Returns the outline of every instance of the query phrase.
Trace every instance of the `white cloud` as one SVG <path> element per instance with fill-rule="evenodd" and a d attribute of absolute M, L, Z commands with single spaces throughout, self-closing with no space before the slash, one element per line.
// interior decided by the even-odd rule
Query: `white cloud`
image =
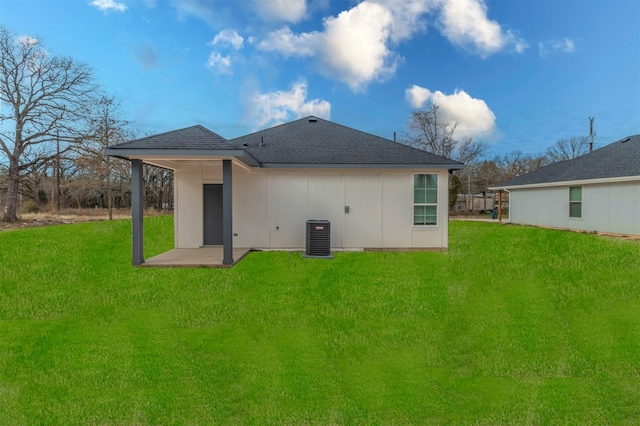
<path fill-rule="evenodd" d="M 568 38 L 562 38 L 564 39 L 559 39 L 542 42 L 539 43 L 539 54 L 543 57 L 555 52 L 566 53 L 573 53 L 575 50 L 575 46 L 574 41 Z"/>
<path fill-rule="evenodd" d="M 113 0 L 93 0 L 90 4 L 97 7 L 99 9 L 105 11 L 112 10 L 116 11 L 123 12 L 128 9 L 124 3 L 120 3 Z"/>
<path fill-rule="evenodd" d="M 217 23 L 216 16 L 214 12 L 214 3 L 209 0 L 171 0 L 172 5 L 176 8 L 178 15 L 178 19 L 183 20 L 191 16 L 201 20 L 210 26 L 215 27 Z"/>
<path fill-rule="evenodd" d="M 324 41 L 321 45 L 322 65 L 329 74 L 335 74 L 354 91 L 361 91 L 370 81 L 382 79 L 395 72 L 396 65 L 394 58 L 388 46 L 392 16 L 388 9 L 373 3 L 363 2 L 351 10 L 340 13 L 336 18 L 330 17 L 325 20 L 325 28 Z"/>
<path fill-rule="evenodd" d="M 365 0 L 350 9 L 324 19 L 322 31 L 294 33 L 287 25 L 270 33 L 257 44 L 257 48 L 264 51 L 278 52 L 284 56 L 313 57 L 317 62 L 319 72 L 326 76 L 344 82 L 355 92 L 363 92 L 372 81 L 380 81 L 394 74 L 399 58 L 394 49 L 398 43 L 413 38 L 417 32 L 426 31 L 428 14 L 437 16 L 437 29 L 454 44 L 473 52 L 484 58 L 503 50 L 510 49 L 521 54 L 528 46 L 526 41 L 487 17 L 487 8 L 483 0 Z"/>
<path fill-rule="evenodd" d="M 266 51 L 275 51 L 287 57 L 292 56 L 314 56 L 316 50 L 316 46 L 322 37 L 321 33 L 316 32 L 306 33 L 302 33 L 298 35 L 294 34 L 289 27 L 286 26 L 270 33 L 267 37 L 257 45 L 258 49 Z"/>
<path fill-rule="evenodd" d="M 429 89 L 421 87 L 417 85 L 413 85 L 413 86 L 405 90 L 405 94 L 407 99 L 413 108 L 421 108 L 429 99 L 432 95 L 432 93 Z"/>
<path fill-rule="evenodd" d="M 383 79 L 394 72 L 396 65 L 395 56 L 388 47 L 392 17 L 391 12 L 381 5 L 365 1 L 350 10 L 342 12 L 336 17 L 329 17 L 324 20 L 324 31 L 295 34 L 287 27 L 273 32 L 264 40 L 257 45 L 259 49 L 267 51 L 276 51 L 286 56 L 312 56 L 316 58 L 321 72 L 325 75 L 334 77 L 345 83 L 355 92 L 363 91 L 370 82 Z"/>
<path fill-rule="evenodd" d="M 233 74 L 232 67 L 232 62 L 238 59 L 239 55 L 235 53 L 224 55 L 218 51 L 214 50 L 210 55 L 205 65 L 208 68 L 219 74 Z M 226 48 L 229 53 L 229 49 L 237 51 L 243 48 L 244 40 L 235 30 L 226 29 L 219 32 L 208 45 L 215 47 Z"/>
<path fill-rule="evenodd" d="M 225 46 L 229 46 L 236 50 L 242 49 L 244 40 L 242 36 L 241 36 L 234 30 L 226 29 L 219 32 L 208 45 L 213 46 L 219 46 L 217 45 Z"/>
<path fill-rule="evenodd" d="M 392 21 L 390 29 L 391 40 L 396 43 L 406 39 L 410 39 L 415 33 L 426 30 L 427 24 L 425 19 L 425 14 L 431 12 L 437 8 L 442 0 L 370 0 L 373 2 L 381 5 L 391 12 L 392 16 Z"/>
<path fill-rule="evenodd" d="M 319 99 L 307 100 L 307 85 L 306 81 L 300 81 L 293 83 L 289 91 L 278 91 L 267 93 L 254 93 L 250 98 L 247 105 L 249 117 L 255 129 L 262 128 L 283 123 L 290 120 L 312 115 L 322 118 L 330 119 L 331 104 L 325 100 Z"/>
<path fill-rule="evenodd" d="M 455 132 L 456 137 L 462 137 L 466 136 L 475 137 L 490 136 L 495 130 L 495 123 L 496 117 L 484 100 L 473 98 L 463 90 L 456 90 L 453 94 L 447 95 L 440 91 L 431 92 L 429 89 L 414 85 L 405 91 L 407 99 L 414 108 L 419 108 L 423 107 L 425 103 L 430 102 L 438 106 L 443 120 L 448 123 L 457 125 Z"/>
<path fill-rule="evenodd" d="M 233 74 L 232 69 L 232 62 L 230 56 L 223 56 L 217 52 L 212 52 L 209 57 L 205 65 L 208 68 L 219 74 Z"/>
<path fill-rule="evenodd" d="M 259 16 L 266 21 L 288 22 L 297 23 L 305 17 L 307 10 L 306 0 L 271 0 L 269 1 L 259 0 L 255 2 Z"/>
<path fill-rule="evenodd" d="M 484 58 L 496 53 L 510 46 L 517 52 L 521 54 L 528 45 L 523 39 L 519 38 L 510 31 L 503 31 L 500 25 L 487 17 L 487 8 L 483 0 L 444 0 L 438 22 L 439 22 L 440 32 L 445 36 L 455 45 L 473 51 Z"/>
<path fill-rule="evenodd" d="M 39 40 L 36 38 L 29 36 L 20 36 L 17 38 L 17 42 L 22 45 L 27 46 L 34 46 L 38 44 Z"/>

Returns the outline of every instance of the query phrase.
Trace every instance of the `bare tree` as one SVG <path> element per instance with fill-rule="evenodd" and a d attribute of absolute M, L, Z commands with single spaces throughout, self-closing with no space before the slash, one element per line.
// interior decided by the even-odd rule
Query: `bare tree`
<path fill-rule="evenodd" d="M 168 210 L 172 208 L 173 190 L 173 171 L 166 169 L 149 165 L 144 165 L 144 172 L 145 196 L 145 205 L 149 206 L 153 205 L 156 211 L 164 210 Z"/>
<path fill-rule="evenodd" d="M 84 143 L 77 148 L 79 156 L 76 162 L 78 168 L 84 169 L 83 178 L 77 183 L 85 183 L 87 188 L 102 190 L 106 192 L 109 221 L 113 216 L 112 212 L 114 203 L 113 184 L 115 178 L 114 173 L 119 172 L 124 161 L 105 155 L 103 151 L 105 147 L 123 142 L 132 139 L 133 135 L 127 128 L 128 122 L 124 117 L 118 101 L 113 97 L 102 95 L 95 104 L 91 112 L 87 117 L 88 128 Z"/>
<path fill-rule="evenodd" d="M 501 156 L 497 156 L 492 160 L 497 166 L 500 171 L 500 175 L 496 183 L 503 182 L 538 169 L 550 163 L 545 155 L 538 155 L 524 154 L 520 151 L 514 151 Z"/>
<path fill-rule="evenodd" d="M 466 164 L 471 163 L 475 163 L 486 155 L 488 148 L 486 143 L 473 140 L 471 137 L 466 136 L 456 143 L 456 160 Z"/>
<path fill-rule="evenodd" d="M 14 223 L 17 219 L 17 206 L 21 172 L 32 166 L 34 162 L 47 162 L 55 155 L 50 144 L 56 140 L 56 133 L 63 135 L 74 135 L 73 122 L 84 115 L 88 101 L 95 90 L 92 77 L 93 71 L 88 65 L 77 62 L 70 58 L 53 56 L 42 46 L 40 41 L 31 37 L 18 37 L 0 24 L 0 132 L 0 150 L 8 159 L 7 178 L 7 194 L 3 221 Z M 75 138 L 68 136 L 61 136 L 67 142 L 74 142 Z M 32 155 L 39 148 L 41 155 Z"/>
<path fill-rule="evenodd" d="M 545 154 L 549 161 L 550 162 L 556 162 L 574 159 L 589 152 L 589 138 L 585 136 L 577 137 L 579 136 L 574 136 L 567 139 L 560 139 L 546 150 Z"/>
<path fill-rule="evenodd" d="M 451 157 L 456 144 L 453 137 L 457 124 L 447 123 L 441 116 L 440 110 L 438 105 L 431 102 L 426 108 L 413 111 L 409 120 L 407 138 L 408 144 L 428 152 L 445 157 Z"/>
<path fill-rule="evenodd" d="M 458 123 L 446 121 L 436 103 L 429 102 L 426 108 L 413 111 L 409 119 L 408 131 L 405 135 L 405 143 L 431 153 L 456 160 L 465 164 L 464 168 L 457 173 L 461 180 L 462 187 L 470 193 L 474 189 L 473 180 L 476 174 L 476 163 L 486 155 L 488 148 L 487 143 L 476 141 L 468 135 L 456 140 L 455 133 Z M 450 197 L 458 197 L 457 194 L 450 193 Z M 455 203 L 455 198 L 450 203 Z M 450 181 L 450 185 L 454 184 Z"/>
<path fill-rule="evenodd" d="M 428 152 L 462 162 L 466 164 L 475 162 L 485 155 L 488 147 L 484 142 L 479 142 L 468 136 L 456 140 L 455 135 L 457 123 L 445 121 L 437 104 L 430 102 L 425 109 L 413 111 L 409 119 L 408 131 L 405 135 L 405 143 Z"/>

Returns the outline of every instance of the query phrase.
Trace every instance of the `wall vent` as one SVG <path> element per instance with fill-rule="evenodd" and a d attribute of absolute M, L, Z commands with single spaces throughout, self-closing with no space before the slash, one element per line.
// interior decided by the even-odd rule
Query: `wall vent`
<path fill-rule="evenodd" d="M 318 258 L 333 259 L 333 255 L 330 250 L 330 221 L 326 220 L 308 220 L 306 223 L 306 248 L 303 257 L 312 258 Z"/>

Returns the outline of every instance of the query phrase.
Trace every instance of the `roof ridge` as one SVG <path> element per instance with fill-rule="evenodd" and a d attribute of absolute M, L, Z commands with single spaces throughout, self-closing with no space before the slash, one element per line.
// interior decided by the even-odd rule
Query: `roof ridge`
<path fill-rule="evenodd" d="M 325 120 L 311 115 L 310 116 L 304 117 L 291 121 L 278 124 L 273 126 L 258 130 L 252 132 L 244 135 L 238 136 L 227 141 L 232 142 L 238 139 L 243 139 L 255 135 L 259 133 L 265 132 L 277 129 L 283 126 L 292 124 L 307 119 L 307 120 L 312 117 L 320 120 L 332 123 L 334 123 L 329 120 Z"/>

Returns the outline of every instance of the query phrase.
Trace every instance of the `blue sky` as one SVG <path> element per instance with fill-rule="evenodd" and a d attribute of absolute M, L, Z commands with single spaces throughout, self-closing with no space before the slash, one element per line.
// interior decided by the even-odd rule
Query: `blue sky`
<path fill-rule="evenodd" d="M 63 0 L 1 0 L 0 21 L 18 34 L 41 39 L 53 54 L 66 55 L 95 67 L 97 80 L 107 92 L 117 97 L 140 136 L 200 124 L 228 138 L 312 114 L 388 138 L 405 131 L 411 111 L 429 99 L 439 104 L 447 119 L 458 123 L 457 136 L 470 136 L 488 143 L 496 154 L 518 150 L 528 153 L 541 153 L 558 139 L 588 134 L 589 117 L 595 117 L 596 142 L 605 144 L 640 131 L 640 1 L 397 0 L 337 1 L 323 0 Z"/>

